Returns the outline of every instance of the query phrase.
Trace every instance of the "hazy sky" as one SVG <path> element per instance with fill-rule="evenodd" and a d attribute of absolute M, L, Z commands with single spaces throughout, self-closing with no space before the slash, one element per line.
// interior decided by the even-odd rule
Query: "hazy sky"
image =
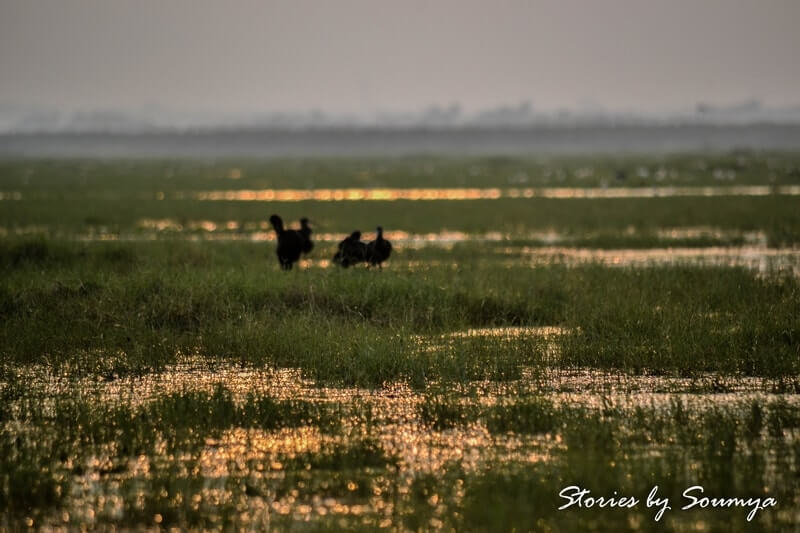
<path fill-rule="evenodd" d="M 416 110 L 431 104 L 461 103 L 465 111 L 528 100 L 538 109 L 579 108 L 596 105 L 618 110 L 661 111 L 688 107 L 699 101 L 724 104 L 755 97 L 773 105 L 800 104 L 800 0 L 676 0 L 430 1 L 328 0 L 310 1 L 86 0 L 56 1 L 0 0 L 0 104 L 40 106 L 65 110 L 152 106 L 168 109 L 215 111 L 299 111 L 314 108 L 334 112 L 372 113 L 377 110 Z"/>

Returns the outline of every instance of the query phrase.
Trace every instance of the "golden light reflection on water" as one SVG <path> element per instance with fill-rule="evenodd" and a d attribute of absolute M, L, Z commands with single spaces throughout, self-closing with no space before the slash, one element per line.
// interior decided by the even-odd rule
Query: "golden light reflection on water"
<path fill-rule="evenodd" d="M 125 240 L 135 240 L 139 238 L 157 238 L 159 233 L 171 234 L 192 233 L 199 233 L 202 240 L 243 240 L 260 242 L 276 240 L 276 236 L 268 221 L 253 222 L 198 220 L 180 222 L 175 219 L 153 219 L 145 218 L 139 220 L 136 225 L 138 229 L 157 232 L 153 234 L 145 234 L 139 233 L 125 236 Z M 420 248 L 431 245 L 444 246 L 462 242 L 501 242 L 513 239 L 524 239 L 542 242 L 557 242 L 566 238 L 554 231 L 528 232 L 523 235 L 513 235 L 497 231 L 474 233 L 446 229 L 437 232 L 413 233 L 401 230 L 384 230 L 384 238 L 408 248 Z M 338 243 L 350 233 L 328 232 L 315 232 L 313 236 L 315 242 Z M 364 232 L 361 239 L 368 241 L 376 237 L 375 232 Z M 189 235 L 190 240 L 199 235 Z"/>
<path fill-rule="evenodd" d="M 476 251 L 480 254 L 492 254 L 491 263 L 495 269 L 508 269 L 522 266 L 533 267 L 555 265 L 575 266 L 592 263 L 623 267 L 640 267 L 666 265 L 713 266 L 743 267 L 762 274 L 785 273 L 800 276 L 800 250 L 793 248 L 770 248 L 760 244 L 739 246 L 629 248 L 611 249 L 545 245 L 541 246 L 511 245 Z M 480 242 L 483 236 L 471 236 L 462 241 L 458 240 L 455 232 L 447 232 L 443 239 L 439 239 L 438 234 L 410 235 L 407 242 L 397 239 L 396 251 L 389 263 L 394 268 L 419 271 L 435 268 L 459 268 L 464 263 L 439 258 L 425 259 L 402 259 L 403 249 L 421 249 L 428 246 L 449 249 L 458 242 Z M 185 238 L 190 241 L 275 241 L 274 232 L 259 232 L 250 234 L 215 233 L 203 235 L 190 235 Z M 157 233 L 148 234 L 122 235 L 111 233 L 98 233 L 79 238 L 83 241 L 154 241 L 160 239 Z M 300 265 L 304 268 L 331 268 L 335 265 L 327 258 L 301 260 Z M 346 234 L 323 234 L 318 241 L 332 243 L 344 238 Z M 483 242 L 495 241 L 495 235 L 488 234 Z M 482 258 L 478 255 L 470 263 L 480 262 Z M 40 233 L 46 234 L 48 230 L 40 228 Z M 4 230 L 0 227 L 0 236 L 5 235 Z M 761 237 L 754 237 L 755 240 L 762 241 Z"/>
<path fill-rule="evenodd" d="M 449 230 L 425 233 L 413 233 L 401 230 L 385 231 L 385 237 L 394 243 L 397 253 L 392 257 L 391 266 L 413 270 L 445 266 L 457 267 L 458 263 L 437 258 L 404 260 L 401 255 L 404 249 L 418 250 L 430 247 L 449 249 L 460 243 L 506 244 L 477 251 L 494 256 L 497 267 L 506 268 L 524 265 L 539 266 L 555 264 L 576 265 L 587 263 L 599 263 L 610 266 L 639 266 L 685 264 L 704 266 L 741 266 L 763 273 L 779 271 L 800 275 L 800 250 L 789 248 L 768 248 L 766 234 L 762 231 L 744 232 L 702 226 L 679 228 L 663 228 L 655 231 L 659 246 L 647 248 L 614 249 L 579 247 L 568 245 L 575 237 L 549 230 L 513 234 L 496 231 L 477 233 Z M 274 242 L 276 238 L 267 221 L 242 222 L 234 220 L 221 221 L 203 220 L 180 221 L 171 218 L 159 219 L 144 218 L 138 221 L 136 233 L 112 233 L 101 227 L 77 238 L 83 241 L 153 241 L 165 236 L 171 238 L 176 236 L 191 241 L 235 241 Z M 672 240 L 705 238 L 735 241 L 741 239 L 742 246 L 664 247 Z M 15 235 L 48 235 L 52 230 L 46 226 L 26 226 L 12 229 L 0 227 L 0 236 Z M 314 241 L 334 245 L 349 234 L 332 232 L 315 232 Z M 302 268 L 329 268 L 333 266 L 329 258 L 306 258 L 301 261 Z M 628 237 L 637 237 L 637 231 L 626 231 L 621 234 Z M 374 239 L 374 232 L 364 233 L 364 240 Z M 583 238 L 590 239 L 598 235 L 588 234 Z"/>
<path fill-rule="evenodd" d="M 192 220 L 181 222 L 172 218 L 158 219 L 143 218 L 139 220 L 136 225 L 139 229 L 168 233 L 194 232 L 217 233 L 235 232 L 232 234 L 215 236 L 221 240 L 276 241 L 276 236 L 268 221 L 248 222 L 243 223 L 235 220 L 222 221 L 202 220 Z M 514 238 L 523 238 L 519 236 L 513 237 L 509 234 L 496 231 L 481 233 L 472 233 L 451 230 L 423 233 L 412 233 L 401 230 L 385 230 L 384 237 L 390 241 L 412 247 L 421 247 L 426 245 L 447 244 L 462 242 L 500 242 Z M 315 232 L 313 236 L 315 242 L 338 243 L 350 233 L 329 232 Z M 524 238 L 538 240 L 547 240 L 558 239 L 559 235 L 551 230 L 546 232 L 532 232 L 525 234 Z M 363 232 L 362 240 L 370 240 L 376 237 L 374 232 Z M 210 235 L 204 238 L 215 238 Z"/>
<path fill-rule="evenodd" d="M 445 229 L 436 232 L 416 233 L 400 230 L 384 230 L 384 237 L 392 241 L 407 245 L 470 242 L 530 241 L 553 244 L 572 240 L 577 236 L 565 234 L 552 230 L 506 233 L 498 231 L 478 232 L 470 232 Z M 168 233 L 195 232 L 230 232 L 245 233 L 250 240 L 263 241 L 273 241 L 277 238 L 268 221 L 236 221 L 190 220 L 181 222 L 171 218 L 158 219 L 144 218 L 137 221 L 136 227 L 140 229 Z M 760 245 L 766 247 L 766 233 L 762 231 L 747 231 L 729 230 L 707 226 L 691 227 L 659 228 L 653 233 L 656 238 L 664 240 L 695 239 L 740 239 L 746 243 Z M 338 242 L 350 234 L 348 233 L 314 232 L 314 240 L 322 242 Z M 618 233 L 627 237 L 650 236 L 631 227 Z M 605 236 L 589 232 L 577 235 L 584 239 Z M 369 240 L 375 237 L 374 232 L 364 232 L 362 238 Z M 30 231 L 45 231 L 48 226 L 34 226 Z"/>
<path fill-rule="evenodd" d="M 717 247 L 701 248 L 613 249 L 609 250 L 581 248 L 555 247 L 531 248 L 508 247 L 496 251 L 501 257 L 490 259 L 476 258 L 473 263 L 485 262 L 500 271 L 516 268 L 533 268 L 560 265 L 571 267 L 592 264 L 599 264 L 611 267 L 632 267 L 637 268 L 680 265 L 702 267 L 741 267 L 753 271 L 762 276 L 785 275 L 800 276 L 800 250 L 792 249 L 730 248 Z M 391 263 L 393 269 L 406 269 L 410 271 L 425 271 L 430 269 L 449 268 L 455 271 L 464 265 L 457 261 L 440 259 L 420 260 L 403 260 L 393 257 Z"/>
<path fill-rule="evenodd" d="M 681 228 L 663 228 L 656 231 L 656 236 L 667 244 L 670 240 L 710 238 L 715 239 L 741 239 L 745 244 L 741 246 L 671 247 L 660 247 L 621 249 L 574 247 L 568 245 L 572 237 L 551 230 L 514 235 L 496 231 L 477 233 L 447 230 L 418 234 L 400 230 L 386 231 L 384 236 L 396 245 L 399 254 L 404 249 L 420 249 L 430 246 L 447 248 L 459 243 L 509 243 L 508 246 L 487 248 L 487 252 L 512 257 L 519 257 L 533 265 L 599 263 L 611 266 L 639 266 L 682 263 L 710 266 L 742 266 L 765 273 L 771 270 L 787 270 L 796 274 L 800 271 L 800 249 L 767 248 L 767 236 L 763 231 L 741 232 L 701 226 Z M 205 240 L 225 240 L 274 241 L 276 237 L 266 221 L 241 224 L 237 222 L 190 221 L 182 224 L 173 219 L 141 219 L 138 224 L 139 228 L 158 232 L 202 232 L 189 235 L 188 239 Z M 399 257 L 393 257 L 392 263 L 414 270 L 446 263 L 439 260 L 418 260 L 404 261 Z M 313 236 L 317 242 L 336 244 L 346 237 L 346 233 L 318 232 Z M 328 268 L 333 265 L 326 259 L 307 259 L 301 264 L 306 267 Z M 159 238 L 157 234 L 138 234 L 125 237 L 131 240 Z M 116 236 L 99 234 L 94 237 L 100 240 L 116 240 Z M 373 233 L 364 233 L 364 240 L 375 238 Z M 513 244 L 513 242 L 532 242 L 536 245 Z M 635 236 L 636 232 L 626 232 L 626 236 Z M 511 261 L 504 266 L 519 265 Z"/>
<path fill-rule="evenodd" d="M 686 247 L 635 249 L 608 249 L 553 247 L 524 247 L 518 248 L 510 248 L 505 250 L 507 254 L 518 254 L 527 258 L 526 262 L 531 266 L 558 264 L 574 265 L 578 264 L 597 263 L 609 266 L 635 267 L 682 264 L 700 266 L 728 266 L 743 267 L 765 274 L 776 272 L 787 272 L 796 276 L 800 275 L 800 250 L 766 248 L 758 246 L 690 248 Z"/>
<path fill-rule="evenodd" d="M 447 334 L 446 336 L 457 338 L 483 337 L 504 338 L 517 338 L 529 336 L 537 336 L 547 338 L 566 333 L 567 329 L 556 326 L 540 326 L 538 327 L 524 326 L 522 327 L 513 327 L 471 328 L 464 331 L 459 331 Z"/>
<path fill-rule="evenodd" d="M 344 189 L 296 189 L 228 190 L 191 192 L 179 192 L 174 195 L 174 199 L 190 199 L 202 201 L 251 201 L 274 202 L 323 201 L 352 201 L 435 200 L 475 200 L 496 199 L 502 196 L 501 188 L 448 188 L 444 189 L 422 188 L 401 189 L 387 188 L 361 189 L 353 188 Z"/>
<path fill-rule="evenodd" d="M 395 243 L 409 247 L 418 248 L 430 245 L 445 245 L 466 242 L 481 242 L 492 243 L 529 241 L 541 244 L 567 244 L 577 238 L 587 239 L 608 237 L 608 235 L 590 232 L 579 234 L 566 234 L 558 232 L 553 229 L 512 233 L 496 231 L 480 232 L 469 232 L 445 229 L 436 232 L 416 233 L 396 229 L 384 231 L 384 237 Z M 171 218 L 159 219 L 142 218 L 136 224 L 137 228 L 158 233 L 180 234 L 184 232 L 217 233 L 222 235 L 205 235 L 204 238 L 226 240 L 274 241 L 276 237 L 268 221 L 248 221 L 242 222 L 235 220 L 222 221 L 200 220 L 179 221 Z M 767 234 L 763 231 L 739 231 L 707 226 L 659 228 L 654 231 L 651 236 L 664 241 L 708 239 L 727 240 L 733 241 L 738 239 L 752 247 L 756 246 L 766 248 L 767 244 Z M 326 232 L 314 232 L 314 240 L 321 242 L 339 242 L 350 233 Z M 650 233 L 639 231 L 631 227 L 618 233 L 626 237 L 651 237 Z M 363 239 L 369 240 L 375 237 L 374 232 L 364 232 Z M 38 231 L 46 231 L 47 227 L 41 226 Z"/>
<path fill-rule="evenodd" d="M 783 195 L 794 196 L 800 195 L 800 185 L 732 185 L 728 186 L 666 186 L 644 187 L 561 187 L 461 188 L 332 188 L 310 189 L 240 189 L 201 191 L 158 192 L 153 196 L 157 200 L 173 199 L 178 200 L 286 202 L 315 201 L 329 202 L 348 201 L 450 201 L 534 198 L 559 199 L 608 199 L 686 197 L 755 196 Z M 0 201 L 18 201 L 24 198 L 22 191 L 0 191 Z M 230 169 L 226 177 L 232 180 L 239 180 L 244 175 L 240 169 Z"/>
<path fill-rule="evenodd" d="M 556 337 L 569 333 L 572 329 L 555 326 L 524 326 L 520 327 L 497 327 L 475 328 L 437 335 L 417 336 L 413 339 L 419 344 L 421 350 L 428 353 L 436 353 L 447 347 L 452 347 L 458 339 L 493 339 L 502 342 L 510 342 L 515 339 L 534 339 L 539 341 L 539 346 L 543 351 L 548 361 L 555 361 L 559 354 L 557 345 L 554 341 Z"/>
<path fill-rule="evenodd" d="M 728 230 L 707 226 L 699 226 L 697 227 L 667 228 L 659 228 L 655 233 L 658 238 L 667 240 L 692 239 L 732 239 L 741 238 L 744 242 L 752 245 L 754 244 L 766 247 L 767 243 L 767 236 L 765 231 L 747 231 L 743 232 Z"/>
<path fill-rule="evenodd" d="M 491 200 L 503 198 L 593 199 L 741 196 L 800 195 L 800 185 L 773 186 L 761 185 L 733 185 L 729 186 L 669 186 L 647 187 L 554 187 L 498 188 L 383 188 L 301 189 L 243 189 L 177 192 L 169 196 L 174 199 L 189 199 L 201 201 L 248 201 L 271 202 L 327 201 L 442 201 Z M 156 196 L 160 199 L 166 196 L 162 193 Z"/>
<path fill-rule="evenodd" d="M 148 479 L 154 460 L 187 465 L 174 476 L 204 478 L 202 490 L 184 497 L 197 499 L 192 505 L 234 505 L 241 508 L 240 522 L 265 528 L 274 513 L 302 523 L 329 516 L 369 517 L 388 526 L 396 523 L 394 502 L 384 496 L 393 492 L 408 498 L 414 479 L 425 473 L 439 475 L 450 464 L 459 463 L 466 473 L 483 471 L 488 465 L 547 462 L 567 446 L 558 434 L 523 435 L 514 433 L 492 434 L 480 420 L 439 431 L 422 422 L 418 408 L 427 395 L 399 382 L 377 389 L 321 387 L 303 377 L 297 369 L 254 369 L 190 358 L 157 374 L 105 382 L 86 380 L 79 382 L 49 378 L 43 385 L 52 393 L 77 387 L 103 401 L 138 406 L 168 394 L 197 390 L 211 393 L 220 383 L 232 392 L 236 403 L 244 400 L 248 393 L 266 394 L 274 398 L 345 404 L 358 414 L 368 406 L 374 417 L 367 428 L 364 416 L 343 416 L 341 432 L 327 434 L 312 426 L 272 430 L 230 428 L 216 438 L 207 438 L 195 462 L 167 455 L 131 457 L 124 469 L 115 468 L 108 455 L 93 457 L 83 468 L 86 473 L 75 476 L 74 496 L 85 503 L 71 507 L 72 517 L 92 524 L 96 512 L 121 518 L 123 499 L 113 491 L 104 493 L 101 484 L 111 476 L 116 486 L 127 479 Z M 800 397 L 771 394 L 772 381 L 759 378 L 724 377 L 712 374 L 693 379 L 658 376 L 634 376 L 588 369 L 528 369 L 520 383 L 481 383 L 477 395 L 463 400 L 489 406 L 515 400 L 520 384 L 562 406 L 632 411 L 638 407 L 667 406 L 680 398 L 689 413 L 753 400 L 770 401 L 781 397 L 793 405 L 800 404 Z M 297 457 L 343 447 L 369 433 L 387 454 L 398 457 L 396 478 L 376 472 L 366 498 L 353 500 L 346 493 L 358 490 L 363 480 L 345 478 L 346 492 L 342 495 L 325 494 L 306 484 L 310 478 L 298 476 L 291 490 L 276 491 L 287 475 L 297 475 L 288 462 Z M 558 328 L 482 328 L 450 333 L 439 338 L 510 337 L 529 335 L 557 335 L 564 332 Z M 249 472 L 246 482 L 256 487 L 245 501 L 234 501 L 225 483 L 242 472 Z M 437 494 L 427 494 L 428 503 L 434 510 L 443 505 Z M 457 486 L 454 498 L 463 497 L 462 487 Z"/>

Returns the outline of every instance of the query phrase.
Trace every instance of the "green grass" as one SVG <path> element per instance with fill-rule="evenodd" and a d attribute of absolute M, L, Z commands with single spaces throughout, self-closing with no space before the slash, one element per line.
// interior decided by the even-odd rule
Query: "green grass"
<path fill-rule="evenodd" d="M 771 246 L 791 246 L 800 242 L 800 217 L 796 197 L 776 196 L 754 197 L 563 200 L 540 198 L 460 201 L 276 202 L 203 201 L 174 198 L 174 192 L 280 187 L 466 187 L 581 186 L 721 185 L 742 184 L 783 185 L 800 183 L 800 160 L 795 153 L 751 153 L 624 158 L 560 158 L 543 160 L 503 158 L 422 160 L 416 159 L 363 160 L 340 159 L 322 160 L 210 161 L 174 160 L 39 160 L 9 159 L 0 161 L 0 191 L 22 193 L 22 200 L 1 200 L 0 230 L 12 235 L 32 232 L 58 238 L 73 238 L 104 234 L 140 237 L 153 233 L 141 225 L 143 220 L 170 220 L 184 226 L 191 222 L 212 221 L 222 229 L 229 220 L 239 224 L 236 230 L 217 229 L 214 233 L 245 237 L 261 227 L 275 211 L 291 222 L 309 215 L 317 232 L 349 233 L 356 228 L 369 232 L 379 223 L 389 230 L 428 233 L 446 229 L 479 234 L 494 230 L 524 240 L 532 232 L 559 232 L 568 244 L 601 247 L 622 247 L 736 245 L 744 242 L 744 232 L 763 231 Z M 725 232 L 720 236 L 668 239 L 655 235 L 659 229 L 707 227 Z M 204 237 L 204 229 L 162 232 L 160 238 Z M 240 168 L 245 177 L 233 181 L 225 177 L 231 168 Z M 615 178 L 617 168 L 628 168 L 630 177 L 622 182 Z M 596 177 L 580 178 L 578 169 L 596 168 Z M 714 177 L 714 170 L 737 173 L 733 180 Z M 649 168 L 647 178 L 636 178 L 637 171 Z M 658 169 L 665 169 L 667 178 L 655 179 Z M 517 183 L 523 174 L 529 176 L 526 183 Z"/>
<path fill-rule="evenodd" d="M 750 509 L 679 510 L 690 501 L 681 494 L 686 488 L 698 484 L 704 488 L 704 495 L 719 497 L 773 497 L 790 507 L 796 504 L 798 484 L 783 470 L 798 460 L 798 447 L 786 440 L 796 426 L 797 408 L 790 408 L 782 401 L 741 403 L 726 407 L 689 407 L 679 400 L 658 408 L 637 406 L 633 413 L 609 403 L 600 411 L 579 406 L 556 405 L 545 397 L 523 397 L 490 407 L 451 403 L 447 411 L 439 410 L 438 424 L 484 423 L 492 433 L 517 435 L 549 433 L 565 444 L 550 449 L 551 459 L 533 464 L 505 464 L 474 474 L 457 473 L 466 490 L 463 498 L 446 515 L 460 517 L 455 527 L 481 531 L 592 528 L 604 530 L 683 530 L 689 521 L 709 520 L 718 527 L 739 530 L 788 529 L 761 510 L 761 518 L 749 523 L 743 519 Z M 635 496 L 642 502 L 631 510 L 574 507 L 560 512 L 556 509 L 569 501 L 559 496 L 559 490 L 573 484 L 590 490 L 593 497 Z M 672 508 L 661 523 L 654 521 L 655 511 L 645 508 L 645 496 L 658 484 L 660 497 L 669 497 Z M 446 490 L 451 472 L 431 480 L 430 493 Z M 765 483 L 781 489 L 765 491 Z M 771 456 L 769 450 L 779 450 L 780 456 Z"/>
<path fill-rule="evenodd" d="M 185 355 L 259 366 L 297 368 L 319 382 L 375 386 L 402 379 L 419 385 L 431 380 L 517 379 L 523 366 L 542 366 L 547 345 L 540 338 L 458 338 L 439 342 L 433 352 L 423 350 L 415 335 L 434 335 L 473 328 L 513 326 L 562 326 L 568 333 L 555 339 L 560 355 L 555 366 L 615 369 L 633 373 L 689 375 L 710 371 L 778 378 L 797 375 L 800 340 L 800 287 L 793 277 L 763 278 L 737 268 L 660 267 L 611 269 L 597 266 L 507 267 L 499 272 L 491 261 L 424 270 L 347 271 L 311 269 L 284 274 L 266 257 L 268 246 L 243 243 L 209 245 L 188 243 L 74 244 L 32 241 L 12 244 L 0 258 L 5 267 L 0 287 L 0 349 L 6 364 L 46 364 L 73 372 L 110 377 L 157 370 Z"/>
<path fill-rule="evenodd" d="M 613 531 L 792 531 L 800 499 L 800 411 L 796 397 L 800 372 L 800 281 L 792 273 L 691 265 L 619 267 L 563 262 L 533 266 L 523 250 L 548 245 L 531 232 L 560 234 L 559 246 L 610 248 L 748 245 L 748 232 L 762 232 L 772 248 L 800 243 L 800 211 L 793 196 L 594 200 L 511 199 L 455 202 L 308 202 L 279 204 L 154 199 L 157 192 L 272 187 L 413 187 L 624 186 L 800 183 L 798 155 L 740 152 L 727 154 L 583 158 L 442 158 L 240 161 L 0 160 L 0 191 L 20 191 L 23 200 L 0 200 L 0 484 L 0 529 L 249 529 L 304 530 Z M 203 230 L 165 232 L 152 242 L 140 219 L 236 221 L 248 229 L 215 231 L 247 237 L 275 210 L 289 220 L 311 215 L 318 233 L 383 227 L 417 233 L 457 230 L 477 235 L 496 230 L 510 235 L 504 242 L 469 240 L 448 246 L 398 247 L 384 270 L 308 267 L 282 273 L 274 258 L 274 242 L 206 241 Z M 643 503 L 632 509 L 557 509 L 568 485 L 580 485 L 598 496 L 632 495 L 643 500 L 654 485 L 674 506 L 660 523 Z M 779 504 L 747 522 L 745 509 L 680 511 L 683 489 L 701 484 L 710 496 L 775 497 Z M 452 336 L 471 329 L 554 327 L 560 335 Z M 336 243 L 317 242 L 313 259 L 331 258 Z M 669 238 L 661 230 L 700 227 L 709 231 Z M 95 238 L 101 230 L 123 240 L 101 243 Z M 240 168 L 242 179 L 226 178 L 231 168 Z"/>
<path fill-rule="evenodd" d="M 133 407 L 73 393 L 54 397 L 31 397 L 29 392 L 10 391 L 17 396 L 12 413 L 6 413 L 0 439 L 0 516 L 5 527 L 14 527 L 32 518 L 38 525 L 60 520 L 61 509 L 72 509 L 72 526 L 81 522 L 80 505 L 98 503 L 70 485 L 85 476 L 95 476 L 97 490 L 120 498 L 121 513 L 99 506 L 94 525 L 153 525 L 156 515 L 165 527 L 231 527 L 245 524 L 238 509 L 262 500 L 309 502 L 322 497 L 358 507 L 376 499 L 392 507 L 388 517 L 396 525 L 415 528 L 430 526 L 430 520 L 461 530 L 526 530 L 540 528 L 592 528 L 634 530 L 682 529 L 700 520 L 711 520 L 717 527 L 736 530 L 783 530 L 791 526 L 791 516 L 764 509 L 752 523 L 744 519 L 749 509 L 679 511 L 683 490 L 696 484 L 715 497 L 773 497 L 785 508 L 791 508 L 800 496 L 794 473 L 800 453 L 795 433 L 800 426 L 800 410 L 784 400 L 744 400 L 720 406 L 678 400 L 656 406 L 637 405 L 633 411 L 606 398 L 602 408 L 557 404 L 543 396 L 519 396 L 488 407 L 476 398 L 451 398 L 448 409 L 421 407 L 422 419 L 434 422 L 433 429 L 446 432 L 466 424 L 480 424 L 498 436 L 548 433 L 549 438 L 525 445 L 529 451 L 546 455 L 548 459 L 526 464 L 515 460 L 487 464 L 484 469 L 466 471 L 459 462 L 449 462 L 434 473 L 405 471 L 399 458 L 386 451 L 378 437 L 379 427 L 360 426 L 341 444 L 324 444 L 317 450 L 284 456 L 265 453 L 229 459 L 223 478 L 203 476 L 200 463 L 209 438 L 218 438 L 222 429 L 261 427 L 274 431 L 272 414 L 264 417 L 263 402 L 271 414 L 280 403 L 265 397 L 233 401 L 228 390 L 219 385 L 213 393 L 177 392 Z M 642 501 L 654 485 L 674 504 L 663 522 L 653 521 L 654 511 L 642 503 L 631 509 L 556 509 L 566 502 L 558 493 L 571 484 L 590 489 L 593 496 L 635 496 Z M 332 522 L 318 515 L 315 525 L 323 529 L 373 527 L 387 516 L 374 509 L 365 514 L 345 515 Z M 285 407 L 278 419 L 289 426 L 319 424 L 300 406 Z M 135 473 L 132 461 L 142 453 L 149 458 L 149 472 Z M 217 486 L 228 494 L 218 505 L 208 491 Z M 276 516 L 277 523 L 290 528 L 292 516 Z M 442 404 L 430 397 L 423 405 Z"/>
<path fill-rule="evenodd" d="M 424 187 L 615 186 L 750 184 L 796 184 L 800 182 L 800 158 L 796 153 L 741 151 L 725 153 L 694 153 L 663 155 L 513 157 L 409 157 L 387 158 L 223 159 L 144 160 L 130 159 L 0 159 L 0 189 L 56 195 L 82 194 L 86 191 L 119 194 L 142 191 L 161 191 L 204 190 L 228 188 L 257 189 L 269 188 Z M 232 169 L 238 169 L 239 179 L 230 179 Z M 624 179 L 618 178 L 618 171 L 625 171 Z"/>
<path fill-rule="evenodd" d="M 380 223 L 385 229 L 424 233 L 437 232 L 443 229 L 481 234 L 490 231 L 498 231 L 522 240 L 530 233 L 556 231 L 572 242 L 583 245 L 608 247 L 649 246 L 660 240 L 654 233 L 661 228 L 691 228 L 703 226 L 725 230 L 730 236 L 718 238 L 683 239 L 678 245 L 738 244 L 742 242 L 744 232 L 763 231 L 772 246 L 790 245 L 798 242 L 800 223 L 796 197 L 769 196 L 763 197 L 618 199 L 574 200 L 540 199 L 511 199 L 422 202 L 403 201 L 262 203 L 258 202 L 205 202 L 190 200 L 163 201 L 128 199 L 116 201 L 94 200 L 38 200 L 4 201 L 0 224 L 10 232 L 39 231 L 48 236 L 60 238 L 73 238 L 106 232 L 134 237 L 148 233 L 138 225 L 144 219 L 172 219 L 178 222 L 209 220 L 221 226 L 231 220 L 243 227 L 259 228 L 272 213 L 280 213 L 286 220 L 295 221 L 304 216 L 312 217 L 317 232 L 348 233 L 358 228 L 367 233 Z M 160 238 L 185 238 L 187 233 L 164 232 Z M 227 235 L 247 237 L 250 232 L 226 231 Z M 199 230 L 188 234 L 203 237 L 206 233 Z M 661 238 L 662 244 L 669 244 L 669 240 Z"/>

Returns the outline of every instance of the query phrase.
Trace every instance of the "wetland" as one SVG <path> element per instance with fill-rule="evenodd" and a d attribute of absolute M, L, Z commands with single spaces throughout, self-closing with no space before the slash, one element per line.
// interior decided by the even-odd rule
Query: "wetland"
<path fill-rule="evenodd" d="M 2 159 L 0 172 L 0 530 L 132 530 L 576 531 L 793 531 L 800 519 L 800 159 L 793 153 L 739 151 L 672 155 L 436 158 L 432 157 L 296 159 Z M 379 224 L 395 248 L 382 270 L 360 266 L 344 270 L 330 263 L 339 240 L 357 228 L 369 239 Z M 302 215 L 311 218 L 315 249 L 290 272 L 280 271 L 268 219 L 275 212 L 294 228 Z M 566 504 L 560 493 L 569 486 L 589 491 L 583 496 L 639 499 L 636 506 Z M 646 504 L 654 486 L 673 508 L 660 514 Z M 738 500 L 763 503 L 754 514 L 751 505 L 713 505 Z"/>

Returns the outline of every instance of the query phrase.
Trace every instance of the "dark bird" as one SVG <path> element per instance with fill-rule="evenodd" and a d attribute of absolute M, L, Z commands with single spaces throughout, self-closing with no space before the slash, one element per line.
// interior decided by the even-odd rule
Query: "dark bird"
<path fill-rule="evenodd" d="M 309 224 L 308 218 L 304 217 L 300 219 L 301 227 L 299 231 L 304 240 L 302 250 L 302 254 L 309 254 L 312 250 L 314 245 L 311 238 L 312 230 Z"/>
<path fill-rule="evenodd" d="M 367 260 L 370 265 L 382 267 L 382 262 L 388 259 L 391 254 L 392 248 L 391 242 L 383 238 L 383 228 L 379 225 L 376 229 L 376 239 L 367 244 Z"/>
<path fill-rule="evenodd" d="M 367 261 L 367 245 L 360 240 L 361 236 L 361 231 L 355 231 L 339 243 L 338 250 L 333 259 L 334 263 L 346 268 L 352 265 Z"/>
<path fill-rule="evenodd" d="M 286 270 L 290 270 L 295 262 L 299 260 L 305 241 L 299 230 L 288 230 L 284 229 L 282 218 L 277 215 L 271 215 L 270 221 L 276 233 L 277 239 L 277 255 L 282 269 Z"/>

